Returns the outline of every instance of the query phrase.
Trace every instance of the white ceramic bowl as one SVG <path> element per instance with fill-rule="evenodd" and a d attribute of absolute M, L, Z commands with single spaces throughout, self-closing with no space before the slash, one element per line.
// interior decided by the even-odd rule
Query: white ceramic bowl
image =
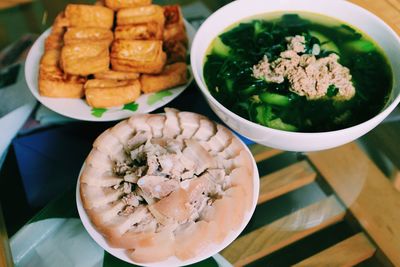
<path fill-rule="evenodd" d="M 201 26 L 194 39 L 191 51 L 191 63 L 195 79 L 213 111 L 228 125 L 237 132 L 258 143 L 275 148 L 292 151 L 313 151 L 331 148 L 353 141 L 371 130 L 390 114 L 400 101 L 400 39 L 393 30 L 375 15 L 356 5 L 342 0 L 281 0 L 277 1 L 253 0 L 237 0 L 223 7 L 210 16 Z M 218 102 L 210 93 L 205 83 L 203 75 L 203 68 L 205 56 L 210 43 L 229 26 L 241 20 L 254 16 L 277 11 L 298 12 L 305 11 L 326 15 L 343 21 L 365 32 L 381 46 L 387 55 L 393 71 L 393 89 L 388 102 L 384 109 L 377 115 L 369 120 L 352 127 L 336 131 L 313 133 L 289 132 L 273 129 L 254 123 L 235 114 Z"/>

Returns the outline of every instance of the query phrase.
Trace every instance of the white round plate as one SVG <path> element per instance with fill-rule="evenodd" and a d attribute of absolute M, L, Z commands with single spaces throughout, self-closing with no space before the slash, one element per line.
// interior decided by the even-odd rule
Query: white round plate
<path fill-rule="evenodd" d="M 93 108 L 88 105 L 84 99 L 79 99 L 57 98 L 44 97 L 39 94 L 38 85 L 38 76 L 40 60 L 44 52 L 44 44 L 45 40 L 52 30 L 49 28 L 36 40 L 28 54 L 25 65 L 25 77 L 28 87 L 37 100 L 47 107 L 55 112 L 68 117 L 80 120 L 91 121 L 110 121 L 123 119 L 129 117 L 135 113 L 148 113 L 157 109 L 167 104 L 175 98 L 187 88 L 193 79 L 193 76 L 189 65 L 189 77 L 188 82 L 184 85 L 155 93 L 143 94 L 133 103 L 122 106 L 104 109 L 100 108 Z M 189 41 L 188 51 L 189 51 L 195 34 L 195 30 L 192 25 L 185 20 L 185 25 Z"/>
<path fill-rule="evenodd" d="M 236 231 L 231 231 L 222 243 L 218 244 L 213 244 L 196 257 L 185 261 L 183 261 L 174 256 L 160 262 L 142 263 L 135 262 L 130 259 L 125 252 L 127 250 L 110 247 L 105 239 L 91 222 L 82 204 L 80 193 L 80 176 L 84 166 L 83 164 L 77 183 L 76 190 L 76 200 L 78 212 L 83 225 L 89 234 L 95 241 L 99 245 L 110 254 L 126 262 L 141 266 L 148 266 L 152 267 L 159 266 L 165 267 L 182 266 L 196 263 L 213 256 L 226 247 L 235 240 L 244 229 L 250 220 L 255 210 L 257 204 L 259 193 L 259 173 L 255 162 L 248 147 L 236 136 L 235 136 L 244 146 L 247 152 L 251 156 L 253 164 L 253 175 L 252 179 L 253 183 L 253 199 L 251 211 L 246 212 L 241 225 Z"/>

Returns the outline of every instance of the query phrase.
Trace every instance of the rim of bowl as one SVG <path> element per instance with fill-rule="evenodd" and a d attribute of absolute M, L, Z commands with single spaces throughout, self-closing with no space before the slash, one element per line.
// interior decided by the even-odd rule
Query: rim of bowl
<path fill-rule="evenodd" d="M 201 42 L 199 37 L 199 33 L 209 27 L 210 20 L 225 13 L 225 9 L 231 8 L 235 6 L 239 7 L 243 3 L 249 4 L 249 0 L 237 0 L 226 5 L 220 8 L 208 17 L 198 29 L 194 38 L 190 55 L 193 74 L 196 81 L 200 89 L 207 99 L 211 101 L 220 109 L 242 123 L 249 124 L 260 130 L 265 130 L 285 135 L 296 136 L 315 134 L 322 135 L 332 135 L 354 131 L 356 129 L 369 124 L 374 120 L 382 120 L 390 114 L 400 101 L 400 91 L 394 98 L 391 104 L 385 106 L 379 113 L 367 120 L 353 126 L 333 131 L 317 132 L 293 132 L 275 129 L 253 122 L 238 115 L 220 103 L 210 92 L 207 85 L 203 81 L 203 69 L 199 70 L 197 68 L 197 59 L 195 59 L 197 43 Z M 341 4 L 350 8 L 354 9 L 367 15 L 376 23 L 387 30 L 388 34 L 400 45 L 400 38 L 392 28 L 388 25 L 378 16 L 362 7 L 350 2 L 341 0 L 331 0 L 330 3 Z M 393 93 L 395 86 L 395 77 L 393 77 L 393 84 L 391 89 Z M 275 11 L 268 11 L 255 14 L 254 15 L 271 13 Z M 337 19 L 336 17 L 329 15 L 313 12 L 314 13 L 319 14 Z M 394 76 L 394 65 L 390 64 L 393 76 Z M 382 48 L 387 58 L 390 58 L 386 51 Z M 234 23 L 239 22 L 246 18 L 240 18 Z M 302 1 L 306 2 L 307 0 L 296 0 L 296 2 Z M 202 58 L 204 61 L 205 53 Z M 384 115 L 387 111 L 388 115 Z M 204 66 L 203 61 L 201 65 Z M 224 31 L 222 29 L 220 33 Z"/>

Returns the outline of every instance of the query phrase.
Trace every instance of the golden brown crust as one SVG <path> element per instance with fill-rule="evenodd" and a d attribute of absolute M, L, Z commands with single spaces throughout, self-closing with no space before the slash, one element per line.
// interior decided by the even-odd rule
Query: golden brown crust
<path fill-rule="evenodd" d="M 186 30 L 184 25 L 184 21 L 181 10 L 179 5 L 171 5 L 169 6 L 164 6 L 165 24 L 165 26 L 163 34 L 163 39 L 166 41 L 173 41 L 171 40 L 177 41 L 184 42 L 182 43 L 187 44 L 187 39 Z"/>
<path fill-rule="evenodd" d="M 59 69 L 60 52 L 61 51 L 57 49 L 53 49 L 51 50 L 45 51 L 45 52 L 42 57 L 40 63 L 40 69 L 45 69 L 50 71 L 52 70 Z"/>
<path fill-rule="evenodd" d="M 90 106 L 98 108 L 103 108 L 122 105 L 133 102 L 139 97 L 141 88 L 139 80 L 124 81 L 108 80 L 104 80 L 94 79 L 86 81 L 85 88 L 86 100 Z"/>
<path fill-rule="evenodd" d="M 39 91 L 40 95 L 48 97 L 67 98 L 80 98 L 84 95 L 83 86 L 87 78 L 73 75 L 67 75 L 62 72 L 58 65 L 60 56 L 60 51 L 55 49 L 46 51 L 42 57 L 39 69 Z"/>
<path fill-rule="evenodd" d="M 60 73 L 62 75 L 54 74 L 50 75 L 46 72 L 40 71 L 39 74 L 39 91 L 40 95 L 48 97 L 61 98 L 82 98 L 84 94 L 83 86 L 85 84 L 79 80 L 82 78 L 71 76 L 66 78 Z"/>
<path fill-rule="evenodd" d="M 167 6 L 163 6 L 165 19 L 165 26 L 168 26 L 176 24 L 183 24 L 183 19 L 180 7 L 179 5 L 165 5 Z"/>
<path fill-rule="evenodd" d="M 94 79 L 89 79 L 85 84 L 85 89 L 96 88 L 104 88 L 117 87 L 126 86 L 132 83 L 134 81 L 124 81 L 112 80 Z"/>
<path fill-rule="evenodd" d="M 60 12 L 56 17 L 53 24 L 52 32 L 57 32 L 59 30 L 64 30 L 68 25 L 68 21 L 65 16 L 65 12 Z"/>
<path fill-rule="evenodd" d="M 117 58 L 125 59 L 130 60 L 136 60 L 142 62 L 148 61 L 149 62 L 153 61 L 157 61 L 161 53 L 163 52 L 162 47 L 162 41 L 154 40 L 116 40 L 112 46 L 111 56 Z"/>
<path fill-rule="evenodd" d="M 95 2 L 94 5 L 97 6 L 105 6 L 105 4 L 104 0 L 99 0 Z"/>
<path fill-rule="evenodd" d="M 71 44 L 85 42 L 101 42 L 105 44 L 103 45 L 109 46 L 113 40 L 113 33 L 111 30 L 103 28 L 89 28 L 73 27 L 69 27 L 64 35 L 64 42 L 66 45 Z"/>
<path fill-rule="evenodd" d="M 164 52 L 161 56 L 159 61 L 146 63 L 143 64 L 135 61 L 122 59 L 115 58 L 111 58 L 111 61 L 112 69 L 117 71 L 136 72 L 144 73 L 149 74 L 156 74 L 161 72 L 163 68 L 163 66 L 166 61 L 166 55 Z"/>
<path fill-rule="evenodd" d="M 162 26 L 163 26 L 165 21 L 164 12 L 162 7 L 157 5 L 148 5 L 150 6 L 145 6 L 133 8 L 128 8 L 122 9 L 117 12 L 117 25 L 127 25 L 142 24 L 147 23 L 154 22 Z"/>
<path fill-rule="evenodd" d="M 60 49 L 63 45 L 63 38 L 67 24 L 67 22 L 64 15 L 64 12 L 60 12 L 57 16 L 52 27 L 51 34 L 46 38 L 45 43 L 45 51 L 50 50 L 56 49 Z"/>
<path fill-rule="evenodd" d="M 117 26 L 115 29 L 115 39 L 128 40 L 162 40 L 163 36 L 163 27 L 157 23 L 153 22 L 148 22 L 150 23 L 135 25 L 131 25 Z"/>
<path fill-rule="evenodd" d="M 166 18 L 165 27 L 163 33 L 164 49 L 167 53 L 167 63 L 181 62 L 186 62 L 187 46 L 187 37 L 186 30 L 184 25 L 184 21 L 181 10 L 179 5 L 171 5 L 169 6 L 164 6 L 164 14 Z"/>
<path fill-rule="evenodd" d="M 184 26 L 176 25 L 169 27 L 165 27 L 163 33 L 163 40 L 168 41 L 172 40 L 177 41 L 179 41 L 185 44 L 186 45 L 188 41 L 187 42 L 187 37 L 186 32 Z"/>
<path fill-rule="evenodd" d="M 124 8 L 129 8 L 143 6 L 151 5 L 152 1 L 153 0 L 105 0 L 105 5 L 110 8 L 114 10 L 118 10 Z"/>
<path fill-rule="evenodd" d="M 63 34 L 55 34 L 52 33 L 46 38 L 45 43 L 45 51 L 51 50 L 58 49 L 58 50 L 62 48 L 63 44 Z"/>
<path fill-rule="evenodd" d="M 97 73 L 94 75 L 96 79 L 111 80 L 133 80 L 138 79 L 140 75 L 139 73 L 129 72 L 122 72 L 110 70 L 105 71 L 100 73 Z"/>
<path fill-rule="evenodd" d="M 61 66 L 64 71 L 69 74 L 80 75 L 87 75 L 102 72 L 108 70 L 110 61 L 109 54 L 108 46 L 102 43 L 90 42 L 85 43 L 77 43 L 66 45 L 62 48 L 61 55 Z"/>
<path fill-rule="evenodd" d="M 88 5 L 68 4 L 65 10 L 65 16 L 68 21 L 68 26 L 73 27 L 95 27 L 102 28 L 111 29 L 113 24 L 114 18 L 114 14 L 113 10 L 109 9 L 109 8 L 98 5 Z"/>
<path fill-rule="evenodd" d="M 165 65 L 166 59 L 166 55 L 162 48 L 162 41 L 152 40 L 117 40 L 112 44 L 111 55 L 111 62 L 113 70 L 121 71 L 145 73 L 149 74 L 160 73 Z"/>
<path fill-rule="evenodd" d="M 167 54 L 167 64 L 171 64 L 177 62 L 186 62 L 187 53 L 187 49 L 185 45 L 181 42 L 177 41 L 164 41 L 163 44 L 164 50 Z"/>
<path fill-rule="evenodd" d="M 151 93 L 174 87 L 183 84 L 187 83 L 187 67 L 185 63 L 179 62 L 180 63 L 175 63 L 171 65 L 167 65 L 163 71 L 163 72 L 157 75 L 149 75 L 143 74 L 140 78 L 143 93 Z"/>

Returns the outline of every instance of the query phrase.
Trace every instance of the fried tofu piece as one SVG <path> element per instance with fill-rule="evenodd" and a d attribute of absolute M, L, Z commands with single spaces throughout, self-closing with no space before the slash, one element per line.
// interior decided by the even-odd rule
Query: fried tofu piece
<path fill-rule="evenodd" d="M 57 98 L 82 98 L 84 94 L 84 90 L 83 88 L 86 78 L 74 75 L 65 75 L 61 70 L 58 72 L 47 72 L 40 70 L 39 73 L 39 92 L 41 96 Z"/>
<path fill-rule="evenodd" d="M 181 10 L 179 5 L 165 5 L 167 6 L 163 6 L 165 19 L 165 25 L 168 26 L 176 24 L 183 24 L 183 18 Z"/>
<path fill-rule="evenodd" d="M 68 25 L 68 21 L 65 16 L 65 14 L 64 12 L 60 12 L 56 17 L 52 26 L 52 33 L 57 34 L 64 34 L 65 30 Z"/>
<path fill-rule="evenodd" d="M 64 43 L 63 40 L 63 33 L 61 34 L 52 33 L 46 38 L 45 43 L 45 51 L 52 50 L 60 50 L 62 47 Z"/>
<path fill-rule="evenodd" d="M 135 101 L 140 95 L 141 87 L 140 83 L 138 79 L 134 80 L 117 81 L 115 80 L 106 80 L 95 79 L 91 80 L 88 80 L 85 85 L 85 90 L 86 100 L 89 105 L 96 108 L 104 108 L 122 105 Z"/>
<path fill-rule="evenodd" d="M 140 81 L 142 88 L 143 93 L 151 93 L 174 87 L 180 85 L 187 83 L 187 67 L 185 63 L 180 62 L 168 65 L 164 68 L 163 72 L 157 75 L 148 75 L 144 74 L 140 77 Z"/>
<path fill-rule="evenodd" d="M 82 75 L 84 76 L 101 72 L 105 71 L 109 69 L 110 60 L 109 55 L 109 48 L 102 43 L 90 42 L 86 42 L 84 43 L 77 43 L 66 45 L 62 48 L 61 53 L 61 66 L 64 71 L 69 74 L 78 75 Z"/>
<path fill-rule="evenodd" d="M 42 57 L 39 68 L 39 91 L 40 95 L 48 97 L 65 98 L 81 98 L 84 94 L 84 90 L 83 86 L 87 79 L 84 77 L 73 75 L 68 75 L 62 72 L 58 65 L 59 64 L 60 54 L 59 50 L 54 49 L 45 51 Z"/>
<path fill-rule="evenodd" d="M 171 40 L 184 42 L 182 43 L 187 44 L 187 37 L 186 30 L 184 25 L 184 21 L 181 10 L 179 5 L 170 5 L 168 6 L 164 6 L 165 26 L 163 34 L 163 39 L 166 41 L 171 41 Z"/>
<path fill-rule="evenodd" d="M 109 9 L 109 8 L 98 5 L 88 5 L 72 4 L 68 4 L 65 10 L 65 16 L 68 21 L 68 27 L 92 27 L 110 29 L 112 28 L 114 20 L 114 14 L 113 10 Z"/>
<path fill-rule="evenodd" d="M 51 34 L 46 38 L 45 43 L 45 51 L 49 50 L 60 49 L 63 45 L 63 38 L 65 31 L 66 27 L 68 23 L 64 15 L 64 12 L 62 12 L 57 15 L 52 27 Z"/>
<path fill-rule="evenodd" d="M 110 8 L 114 10 L 118 10 L 124 8 L 129 8 L 143 6 L 151 5 L 152 1 L 153 0 L 105 0 L 105 5 Z"/>
<path fill-rule="evenodd" d="M 107 71 L 99 73 L 98 73 L 94 75 L 96 79 L 111 80 L 120 80 L 118 81 L 125 80 L 133 80 L 138 79 L 140 75 L 139 73 L 129 72 L 122 72 L 110 70 L 107 70 Z"/>
<path fill-rule="evenodd" d="M 39 68 L 46 71 L 54 71 L 60 69 L 59 66 L 60 54 L 60 50 L 54 49 L 46 51 L 45 52 L 41 57 Z"/>
<path fill-rule="evenodd" d="M 162 48 L 162 41 L 154 40 L 117 40 L 112 44 L 111 55 L 111 64 L 113 70 L 127 72 L 136 72 L 150 74 L 160 73 L 165 65 L 166 59 L 166 55 Z"/>
<path fill-rule="evenodd" d="M 162 7 L 157 5 L 148 5 L 150 6 L 145 6 L 132 8 L 128 8 L 122 9 L 117 12 L 117 26 L 123 25 L 127 25 L 144 24 L 152 22 L 156 23 L 162 27 L 164 26 L 165 19 L 164 15 L 164 11 Z"/>
<path fill-rule="evenodd" d="M 167 41 L 171 41 L 171 40 L 175 41 L 179 41 L 186 45 L 187 45 L 188 40 L 187 39 L 186 31 L 184 27 L 185 26 L 176 25 L 172 25 L 174 26 L 166 27 L 164 28 L 163 35 L 163 40 Z"/>
<path fill-rule="evenodd" d="M 168 64 L 176 62 L 186 62 L 187 46 L 187 36 L 183 18 L 181 10 L 179 5 L 164 6 L 164 14 L 166 19 L 165 24 L 163 35 L 164 45 L 164 49 L 167 53 L 167 62 Z"/>
<path fill-rule="evenodd" d="M 69 27 L 64 35 L 64 42 L 66 45 L 84 42 L 101 42 L 105 44 L 103 45 L 109 46 L 113 40 L 113 33 L 111 30 L 103 28 L 88 28 L 74 27 Z"/>
<path fill-rule="evenodd" d="M 97 6 L 105 6 L 105 4 L 104 0 L 99 0 L 95 2 L 94 5 Z"/>
<path fill-rule="evenodd" d="M 162 40 L 163 38 L 163 27 L 160 27 L 159 23 L 152 22 L 150 22 L 145 24 L 131 25 L 117 26 L 115 29 L 115 39 L 126 40 Z"/>
<path fill-rule="evenodd" d="M 187 53 L 187 49 L 185 45 L 181 42 L 177 41 L 164 41 L 163 44 L 164 50 L 167 54 L 167 64 L 169 64 L 177 62 L 186 62 Z"/>

